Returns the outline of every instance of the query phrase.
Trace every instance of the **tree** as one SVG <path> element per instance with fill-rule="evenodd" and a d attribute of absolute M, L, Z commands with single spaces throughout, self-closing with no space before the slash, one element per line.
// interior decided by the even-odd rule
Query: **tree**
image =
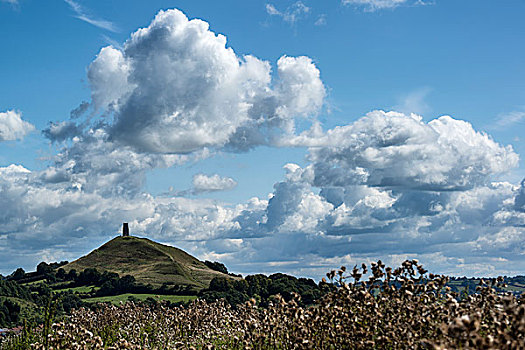
<path fill-rule="evenodd" d="M 56 278 L 60 280 L 65 280 L 67 277 L 67 275 L 64 269 L 63 268 L 59 268 L 56 273 Z"/>
<path fill-rule="evenodd" d="M 67 276 L 67 280 L 69 280 L 76 281 L 78 277 L 78 274 L 76 270 L 75 269 L 71 269 L 68 273 Z"/>
<path fill-rule="evenodd" d="M 97 269 L 93 268 L 87 268 L 79 274 L 76 280 L 77 284 L 82 285 L 88 285 L 93 284 L 97 285 L 100 284 L 101 280 L 101 275 L 99 271 Z"/>
<path fill-rule="evenodd" d="M 268 297 L 268 286 L 270 281 L 268 277 L 262 274 L 252 275 L 246 276 L 245 280 L 249 283 L 248 294 L 252 296 L 258 295 L 262 297 Z"/>
<path fill-rule="evenodd" d="M 42 262 L 37 265 L 37 274 L 40 275 L 44 275 L 52 272 L 53 270 L 53 269 L 50 265 L 45 262 Z"/>
<path fill-rule="evenodd" d="M 221 272 L 225 274 L 228 274 L 228 271 L 225 265 L 219 262 L 217 262 L 205 261 L 204 263 L 211 269 L 216 271 Z"/>
<path fill-rule="evenodd" d="M 210 291 L 228 292 L 231 288 L 231 286 L 228 279 L 223 277 L 216 277 L 211 280 L 209 288 Z"/>
<path fill-rule="evenodd" d="M 72 309 L 77 309 L 83 306 L 85 304 L 84 303 L 79 296 L 70 292 L 62 294 L 61 293 L 61 297 L 59 300 L 63 311 L 68 314 L 70 313 Z"/>
<path fill-rule="evenodd" d="M 235 280 L 233 283 L 233 285 L 234 289 L 242 293 L 246 293 L 248 291 L 249 287 L 249 285 L 247 281 L 243 279 L 239 280 Z"/>
<path fill-rule="evenodd" d="M 7 326 L 12 325 L 17 323 L 19 319 L 20 310 L 20 306 L 16 303 L 7 299 L 0 303 L 0 326 Z"/>
<path fill-rule="evenodd" d="M 25 277 L 25 273 L 24 269 L 20 268 L 16 269 L 11 275 L 11 279 L 15 280 L 19 280 Z"/>
<path fill-rule="evenodd" d="M 119 289 L 123 292 L 128 292 L 132 291 L 135 285 L 135 279 L 133 276 L 129 275 L 126 275 L 120 279 L 119 282 Z"/>

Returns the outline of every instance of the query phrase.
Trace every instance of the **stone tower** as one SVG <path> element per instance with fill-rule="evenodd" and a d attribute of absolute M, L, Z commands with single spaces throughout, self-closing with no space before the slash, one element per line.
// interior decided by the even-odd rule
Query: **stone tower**
<path fill-rule="evenodd" d="M 123 223 L 123 232 L 122 236 L 125 237 L 129 236 L 129 228 L 128 223 Z"/>

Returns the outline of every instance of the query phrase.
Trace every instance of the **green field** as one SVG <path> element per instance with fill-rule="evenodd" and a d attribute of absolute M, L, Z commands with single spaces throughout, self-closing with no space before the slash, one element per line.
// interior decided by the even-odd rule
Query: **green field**
<path fill-rule="evenodd" d="M 508 286 L 504 288 L 505 290 L 515 292 L 519 292 L 524 293 L 525 291 L 525 287 L 519 284 L 515 284 L 513 285 L 509 284 Z"/>
<path fill-rule="evenodd" d="M 82 293 L 89 293 L 94 288 L 95 291 L 99 289 L 100 289 L 100 287 L 96 287 L 92 285 L 88 286 L 72 287 L 70 288 L 58 289 L 54 291 L 56 293 L 65 292 Z"/>
<path fill-rule="evenodd" d="M 190 296 L 168 295 L 142 294 L 137 294 L 128 293 L 115 296 L 109 296 L 90 298 L 83 299 L 84 302 L 94 303 L 97 302 L 110 302 L 117 305 L 121 302 L 125 302 L 129 300 L 127 299 L 132 296 L 140 300 L 144 300 L 150 297 L 154 298 L 154 299 L 159 301 L 182 302 L 188 302 L 196 299 L 196 296 Z"/>
<path fill-rule="evenodd" d="M 47 282 L 46 281 L 45 279 L 41 279 L 43 280 L 33 281 L 34 282 L 21 283 L 22 285 L 27 286 L 37 285 L 43 283 Z"/>

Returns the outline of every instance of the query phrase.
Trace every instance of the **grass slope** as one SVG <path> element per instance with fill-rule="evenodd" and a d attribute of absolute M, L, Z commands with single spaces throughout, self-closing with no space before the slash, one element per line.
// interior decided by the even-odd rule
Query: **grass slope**
<path fill-rule="evenodd" d="M 89 285 L 91 286 L 84 286 L 74 287 L 59 289 L 54 290 L 54 293 L 68 292 L 77 293 L 88 293 L 92 291 L 93 290 L 97 290 L 101 288 L 93 285 Z"/>
<path fill-rule="evenodd" d="M 90 303 L 101 302 L 110 302 L 117 305 L 121 302 L 127 302 L 129 297 L 133 297 L 139 300 L 144 300 L 151 297 L 159 301 L 182 302 L 188 302 L 196 299 L 196 296 L 190 296 L 168 295 L 140 294 L 125 293 L 127 294 L 123 294 L 115 296 L 109 296 L 90 298 L 86 298 L 82 301 Z"/>
<path fill-rule="evenodd" d="M 62 267 L 67 271 L 75 269 L 79 272 L 87 268 L 95 268 L 100 271 L 108 271 L 117 273 L 122 277 L 126 275 L 133 275 L 138 282 L 145 284 L 150 284 L 157 287 L 165 283 L 190 286 L 193 290 L 199 290 L 208 287 L 211 280 L 217 276 L 228 276 L 209 268 L 202 262 L 178 248 L 160 244 L 145 238 L 140 238 L 132 236 L 126 237 L 119 236 L 113 239 L 87 255 Z"/>

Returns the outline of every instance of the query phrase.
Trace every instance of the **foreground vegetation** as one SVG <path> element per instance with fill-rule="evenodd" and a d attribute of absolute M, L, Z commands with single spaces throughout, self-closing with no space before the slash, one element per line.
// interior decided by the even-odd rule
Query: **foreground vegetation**
<path fill-rule="evenodd" d="M 430 274 L 416 261 L 404 261 L 400 268 L 393 270 L 380 262 L 347 272 L 345 268 L 329 273 L 328 278 L 333 290 L 320 299 L 314 306 L 301 306 L 300 296 L 295 293 L 289 301 L 278 295 L 272 298 L 266 308 L 258 306 L 255 298 L 234 308 L 223 300 L 211 303 L 199 299 L 186 306 L 180 305 L 169 307 L 165 304 L 126 303 L 119 306 L 103 305 L 97 310 L 82 308 L 75 310 L 64 320 L 53 321 L 53 312 L 47 311 L 42 327 L 26 327 L 19 335 L 7 337 L 0 345 L 4 349 L 145 349 L 207 349 L 211 348 L 224 349 L 411 349 L 415 348 L 442 349 L 458 348 L 467 349 L 525 349 L 525 297 L 497 291 L 504 279 L 481 281 L 472 295 L 453 292 L 447 285 L 448 277 Z M 362 282 L 363 276 L 370 276 Z"/>

